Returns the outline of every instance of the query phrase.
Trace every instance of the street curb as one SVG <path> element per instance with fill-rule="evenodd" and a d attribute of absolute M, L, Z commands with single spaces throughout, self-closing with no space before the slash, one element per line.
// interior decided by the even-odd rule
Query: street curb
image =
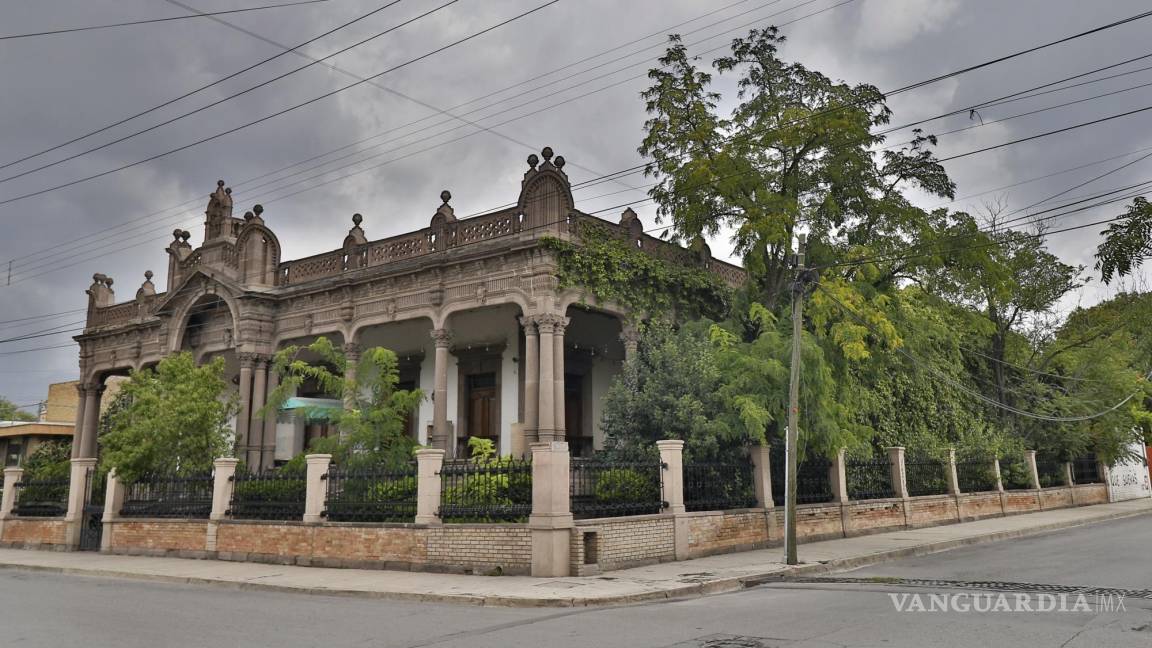
<path fill-rule="evenodd" d="M 1151 514 L 1152 509 L 1118 512 L 1091 518 L 1056 522 L 1028 528 L 998 532 L 952 540 L 947 540 L 818 563 L 783 568 L 767 572 L 713 580 L 633 594 L 580 598 L 543 598 L 402 592 L 385 592 L 315 587 L 301 587 L 197 577 L 171 576 L 124 571 L 113 569 L 62 567 L 0 562 L 0 569 L 95 577 L 128 579 L 148 582 L 205 585 L 239 590 L 348 597 L 405 602 L 428 602 L 500 607 L 569 608 L 615 606 L 689 599 L 737 591 L 770 583 L 787 581 L 791 577 L 812 575 L 857 568 L 903 558 L 921 556 L 959 548 L 1042 534 L 1047 532 Z"/>

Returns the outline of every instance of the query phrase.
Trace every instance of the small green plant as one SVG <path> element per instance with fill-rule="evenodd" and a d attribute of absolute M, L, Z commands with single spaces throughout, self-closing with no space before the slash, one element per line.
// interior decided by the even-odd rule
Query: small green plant
<path fill-rule="evenodd" d="M 660 500 L 659 485 L 649 478 L 635 470 L 627 468 L 617 468 L 604 471 L 599 477 L 594 488 L 593 494 L 597 501 L 605 503 L 649 502 Z"/>

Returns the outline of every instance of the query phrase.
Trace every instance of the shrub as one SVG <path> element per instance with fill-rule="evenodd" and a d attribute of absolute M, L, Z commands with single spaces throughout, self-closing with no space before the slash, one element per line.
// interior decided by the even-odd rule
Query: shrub
<path fill-rule="evenodd" d="M 620 503 L 656 501 L 660 500 L 659 485 L 638 471 L 627 468 L 615 468 L 604 471 L 597 480 L 593 493 L 596 500 L 605 503 Z"/>

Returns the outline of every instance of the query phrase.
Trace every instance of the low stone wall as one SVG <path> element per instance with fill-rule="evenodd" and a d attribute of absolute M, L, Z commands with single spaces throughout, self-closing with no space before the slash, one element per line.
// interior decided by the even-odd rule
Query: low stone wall
<path fill-rule="evenodd" d="M 913 527 L 933 526 L 943 524 L 956 523 L 959 518 L 958 503 L 956 498 L 950 495 L 931 495 L 912 498 L 907 501 L 908 519 L 908 526 Z"/>
<path fill-rule="evenodd" d="M 0 544 L 6 547 L 34 549 L 70 549 L 67 542 L 68 529 L 67 524 L 63 518 L 24 518 L 10 517 L 3 521 L 3 536 L 0 540 Z"/>
<path fill-rule="evenodd" d="M 132 520 L 119 519 L 105 524 L 106 550 L 112 553 L 135 555 L 159 555 L 316 566 L 491 574 L 528 574 L 531 566 L 531 532 L 525 525 L 435 525 L 278 522 L 274 521 L 138 519 Z"/>
<path fill-rule="evenodd" d="M 1053 487 L 1042 489 L 1039 493 L 1040 504 L 1042 509 L 1064 508 L 1073 506 L 1073 489 L 1065 487 Z"/>
<path fill-rule="evenodd" d="M 675 531 L 675 518 L 671 515 L 662 514 L 630 517 L 581 520 L 575 523 L 586 532 L 595 532 L 597 563 L 601 570 L 620 569 L 673 560 L 676 558 Z"/>
<path fill-rule="evenodd" d="M 1108 497 L 1107 488 L 1105 484 L 1087 484 L 1072 487 L 1072 498 L 1075 506 L 1079 506 L 1108 503 Z"/>
<path fill-rule="evenodd" d="M 683 520 L 686 527 L 687 541 L 687 557 L 692 557 L 763 548 L 768 546 L 770 513 L 763 510 L 753 509 L 742 511 L 686 513 Z"/>
<path fill-rule="evenodd" d="M 203 557 L 207 555 L 208 520 L 134 519 L 122 519 L 105 523 L 103 531 L 107 538 L 105 545 L 111 552 L 133 555 L 173 555 L 183 557 Z"/>
<path fill-rule="evenodd" d="M 970 521 L 1004 515 L 1000 493 L 996 491 L 988 491 L 990 492 L 970 493 L 962 494 L 957 496 L 957 505 L 961 521 Z"/>

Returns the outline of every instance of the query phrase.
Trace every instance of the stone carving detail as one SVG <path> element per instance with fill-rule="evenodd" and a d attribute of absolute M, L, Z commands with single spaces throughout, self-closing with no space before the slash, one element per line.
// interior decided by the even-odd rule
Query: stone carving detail
<path fill-rule="evenodd" d="M 442 329 L 434 329 L 429 333 L 434 342 L 434 345 L 439 348 L 444 348 L 450 346 L 452 339 L 450 332 L 446 329 L 440 328 Z"/>

